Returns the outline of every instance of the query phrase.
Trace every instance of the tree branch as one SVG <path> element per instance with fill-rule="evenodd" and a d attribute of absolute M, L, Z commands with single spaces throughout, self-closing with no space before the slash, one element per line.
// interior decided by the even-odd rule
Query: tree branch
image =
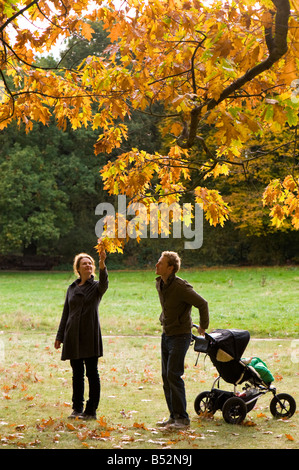
<path fill-rule="evenodd" d="M 4 84 L 5 88 L 7 92 L 10 96 L 12 105 L 11 107 L 11 111 L 10 115 L 1 120 L 1 123 L 3 120 L 10 119 L 14 114 L 14 107 L 15 101 L 14 103 L 14 98 L 10 89 L 8 85 L 5 77 L 2 71 L 0 69 L 0 75 Z"/>
<path fill-rule="evenodd" d="M 223 90 L 218 99 L 211 99 L 207 102 L 203 102 L 200 106 L 193 108 L 191 112 L 191 119 L 188 138 L 184 143 L 180 141 L 180 145 L 184 148 L 191 148 L 195 143 L 197 136 L 197 131 L 199 120 L 203 107 L 207 107 L 207 111 L 214 109 L 216 106 L 234 93 L 263 72 L 271 68 L 287 51 L 287 44 L 288 22 L 290 14 L 290 7 L 289 0 L 272 0 L 276 8 L 275 23 L 275 33 L 273 37 L 272 28 L 265 28 L 265 39 L 269 54 L 267 58 L 249 70 L 241 77 L 236 80 Z"/>
<path fill-rule="evenodd" d="M 29 9 L 34 5 L 37 5 L 38 7 L 38 0 L 33 0 L 30 4 L 26 6 L 22 9 L 18 11 L 1 26 L 0 27 L 0 33 L 13 21 L 19 16 Z"/>

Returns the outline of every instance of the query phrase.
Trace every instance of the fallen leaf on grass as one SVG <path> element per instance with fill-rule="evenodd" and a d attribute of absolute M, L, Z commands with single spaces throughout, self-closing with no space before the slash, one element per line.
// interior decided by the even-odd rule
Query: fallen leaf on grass
<path fill-rule="evenodd" d="M 15 427 L 16 431 L 21 431 L 25 430 L 26 426 L 23 424 L 19 425 L 18 425 Z"/>
<path fill-rule="evenodd" d="M 134 442 L 134 438 L 133 437 L 128 435 L 124 435 L 123 437 L 122 435 L 121 441 L 126 442 Z"/>
<path fill-rule="evenodd" d="M 90 446 L 88 443 L 82 442 L 82 446 L 89 448 Z"/>
<path fill-rule="evenodd" d="M 75 426 L 73 424 L 69 423 L 67 423 L 67 428 L 72 431 L 76 430 Z"/>
<path fill-rule="evenodd" d="M 202 411 L 199 415 L 199 418 L 208 419 L 213 420 L 214 418 L 214 414 L 210 412 L 206 411 L 203 412 Z"/>
<path fill-rule="evenodd" d="M 40 444 L 41 442 L 41 441 L 37 439 L 33 440 L 35 441 L 29 442 L 29 446 L 35 446 Z"/>
<path fill-rule="evenodd" d="M 39 422 L 36 426 L 38 430 L 42 431 L 47 427 L 53 425 L 55 422 L 55 420 L 50 417 L 48 418 L 50 419 L 42 419 L 40 424 Z"/>
<path fill-rule="evenodd" d="M 28 401 L 30 401 L 34 400 L 35 397 L 34 396 L 30 396 L 26 394 L 25 393 L 24 399 Z"/>
<path fill-rule="evenodd" d="M 105 420 L 104 416 L 101 416 L 97 421 L 100 425 L 101 426 L 105 428 L 107 427 L 107 422 Z"/>
<path fill-rule="evenodd" d="M 16 439 L 22 439 L 24 438 L 24 434 L 20 433 L 17 433 L 13 434 L 8 434 L 8 435 L 1 438 L 1 442 L 6 443 L 7 443 Z"/>
<path fill-rule="evenodd" d="M 138 424 L 140 423 L 135 422 L 133 425 L 133 427 L 141 429 L 147 430 L 147 429 L 144 424 L 145 423 Z"/>
<path fill-rule="evenodd" d="M 168 442 L 169 442 L 171 441 L 165 442 L 167 441 L 160 441 L 156 440 L 156 441 L 149 439 L 151 440 L 146 441 L 149 443 L 151 443 L 157 445 L 164 446 L 168 444 Z"/>
<path fill-rule="evenodd" d="M 85 433 L 79 432 L 77 434 L 77 438 L 81 441 L 82 441 L 86 440 L 88 436 L 86 435 L 89 433 Z"/>
<path fill-rule="evenodd" d="M 286 438 L 291 441 L 294 441 L 296 439 L 292 438 L 294 437 L 289 434 L 285 434 Z"/>
<path fill-rule="evenodd" d="M 258 414 L 257 415 L 258 418 L 263 418 L 263 417 L 267 418 L 267 415 L 262 412 Z"/>
<path fill-rule="evenodd" d="M 107 431 L 111 431 L 115 430 L 115 427 L 109 426 L 108 427 L 108 423 L 106 421 L 104 416 L 100 417 L 97 421 L 101 427 L 105 428 Z"/>
<path fill-rule="evenodd" d="M 5 392 L 9 392 L 11 389 L 11 387 L 7 385 L 3 385 L 2 388 L 3 391 Z"/>
<path fill-rule="evenodd" d="M 256 426 L 256 423 L 251 420 L 247 420 L 242 423 L 243 425 L 248 427 L 252 427 Z"/>
<path fill-rule="evenodd" d="M 27 448 L 27 444 L 23 442 L 17 442 L 16 444 L 18 448 Z"/>
<path fill-rule="evenodd" d="M 77 438 L 82 442 L 86 441 L 87 439 L 100 440 L 107 440 L 109 437 L 110 439 L 110 433 L 108 430 L 102 431 L 99 434 L 96 429 L 92 430 L 86 429 L 81 430 L 83 431 L 78 431 L 77 434 Z"/>
<path fill-rule="evenodd" d="M 134 413 L 136 413 L 138 412 L 134 410 L 125 412 L 125 411 L 123 408 L 120 412 L 121 416 L 127 419 L 132 418 L 132 414 Z"/>
<path fill-rule="evenodd" d="M 283 378 L 280 374 L 276 373 L 275 375 L 274 373 L 274 377 L 276 381 L 280 381 L 284 379 Z"/>

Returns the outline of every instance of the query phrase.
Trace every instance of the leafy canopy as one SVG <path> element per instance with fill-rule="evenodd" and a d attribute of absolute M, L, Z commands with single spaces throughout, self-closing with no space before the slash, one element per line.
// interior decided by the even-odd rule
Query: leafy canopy
<path fill-rule="evenodd" d="M 223 224 L 229 218 L 229 207 L 217 190 L 209 188 L 208 179 L 229 174 L 232 165 L 243 165 L 248 157 L 247 149 L 252 139 L 262 138 L 265 132 L 281 133 L 287 126 L 294 130 L 298 124 L 298 102 L 296 89 L 299 65 L 298 54 L 299 47 L 298 0 L 269 0 L 236 2 L 185 0 L 128 0 L 123 2 L 76 0 L 24 0 L 16 4 L 11 0 L 0 0 L 2 104 L 0 110 L 0 128 L 4 128 L 12 119 L 25 123 L 27 130 L 31 130 L 33 120 L 48 124 L 52 113 L 60 127 L 65 128 L 69 121 L 74 129 L 90 125 L 99 131 L 94 153 L 116 154 L 100 173 L 110 194 L 127 194 L 133 201 L 173 203 L 189 193 L 201 205 L 211 225 Z M 74 68 L 61 68 L 58 64 L 50 69 L 36 66 L 36 54 L 48 51 L 59 38 L 76 35 L 86 41 L 92 40 L 93 29 L 88 21 L 100 21 L 109 33 L 111 43 L 103 54 L 89 56 Z M 124 153 L 121 145 L 127 137 L 126 121 L 136 109 L 144 113 L 154 113 L 156 103 L 162 105 L 161 131 L 169 143 L 164 152 L 152 154 L 136 148 Z M 273 224 L 280 226 L 287 217 L 296 229 L 299 224 L 298 177 L 294 167 L 284 180 L 269 182 L 263 197 L 264 204 L 270 206 Z M 25 29 L 20 20 L 25 16 L 38 27 Z M 297 141 L 294 131 L 294 150 Z M 209 127 L 208 140 L 205 130 Z"/>

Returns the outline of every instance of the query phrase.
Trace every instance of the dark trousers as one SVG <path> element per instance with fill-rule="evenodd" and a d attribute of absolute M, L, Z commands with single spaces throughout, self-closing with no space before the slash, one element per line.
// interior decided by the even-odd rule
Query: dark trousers
<path fill-rule="evenodd" d="M 89 357 L 91 358 L 79 359 L 74 359 L 70 360 L 73 373 L 72 379 L 73 389 L 73 394 L 72 398 L 73 404 L 73 411 L 82 412 L 84 404 L 84 380 L 85 368 L 86 370 L 86 375 L 89 385 L 89 397 L 86 403 L 85 412 L 91 415 L 95 414 L 100 400 L 100 393 L 101 389 L 100 384 L 100 379 L 98 371 L 98 357 Z"/>
<path fill-rule="evenodd" d="M 186 402 L 185 385 L 182 376 L 184 373 L 184 367 L 185 357 L 191 341 L 191 334 L 187 334 L 168 336 L 166 336 L 163 332 L 161 342 L 162 375 L 163 382 L 163 386 L 165 397 L 167 403 L 171 418 L 176 419 L 190 419 L 186 410 L 187 406 Z"/>

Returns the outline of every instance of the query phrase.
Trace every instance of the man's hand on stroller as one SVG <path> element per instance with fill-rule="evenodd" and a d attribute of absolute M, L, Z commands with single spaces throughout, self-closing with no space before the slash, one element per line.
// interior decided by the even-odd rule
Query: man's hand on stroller
<path fill-rule="evenodd" d="M 197 330 L 198 332 L 201 336 L 205 336 L 205 329 L 203 329 L 203 328 L 199 326 Z"/>

